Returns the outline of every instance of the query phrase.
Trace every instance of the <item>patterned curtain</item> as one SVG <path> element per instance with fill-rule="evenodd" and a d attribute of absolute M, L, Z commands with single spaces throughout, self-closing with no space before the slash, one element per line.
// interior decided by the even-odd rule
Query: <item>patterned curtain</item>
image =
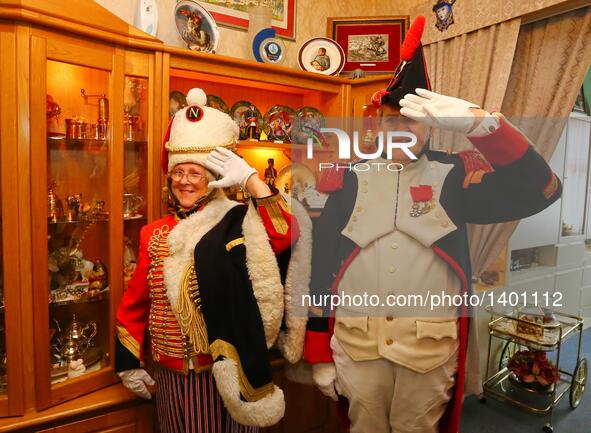
<path fill-rule="evenodd" d="M 552 156 L 586 74 L 591 64 L 591 7 L 587 7 L 522 26 L 520 30 L 512 66 L 501 110 L 518 127 L 525 133 L 539 153 L 547 160 Z M 474 275 L 478 275 L 490 265 L 502 251 L 519 222 L 513 222 L 499 225 L 474 225 L 469 228 L 471 255 L 473 265 Z"/>
<path fill-rule="evenodd" d="M 508 21 L 449 39 L 425 46 L 425 54 L 432 87 L 436 91 L 443 94 L 461 98 L 477 104 L 490 111 L 499 111 L 506 91 L 520 28 L 520 18 Z M 458 151 L 473 149 L 471 143 L 462 135 L 447 131 L 435 130 L 431 142 L 431 149 Z"/>

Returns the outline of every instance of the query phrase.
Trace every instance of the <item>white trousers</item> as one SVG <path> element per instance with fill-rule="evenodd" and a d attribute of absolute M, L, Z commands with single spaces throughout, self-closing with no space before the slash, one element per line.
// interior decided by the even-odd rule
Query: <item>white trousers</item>
<path fill-rule="evenodd" d="M 349 418 L 351 422 L 350 433 L 439 433 L 438 424 L 452 395 L 458 361 L 457 353 L 445 364 L 425 374 L 418 373 L 383 358 L 366 361 L 354 361 L 345 353 L 334 335 L 330 341 L 337 373 L 337 379 L 340 391 L 349 401 Z"/>

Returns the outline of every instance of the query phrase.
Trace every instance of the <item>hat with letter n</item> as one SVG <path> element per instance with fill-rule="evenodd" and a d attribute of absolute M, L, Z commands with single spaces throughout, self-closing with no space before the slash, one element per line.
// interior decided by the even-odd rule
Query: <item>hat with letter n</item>
<path fill-rule="evenodd" d="M 378 108 L 382 105 L 387 105 L 396 107 L 400 107 L 399 102 L 407 94 L 411 93 L 415 94 L 416 88 L 421 88 L 431 90 L 431 85 L 429 79 L 425 62 L 421 40 L 425 24 L 425 16 L 418 16 L 411 25 L 406 35 L 403 43 L 401 47 L 401 61 L 394 73 L 394 75 L 387 87 L 374 93 L 371 99 L 374 106 Z"/>
<path fill-rule="evenodd" d="M 162 168 L 164 172 L 170 172 L 175 165 L 183 163 L 194 163 L 203 165 L 211 151 L 220 146 L 231 150 L 235 148 L 239 133 L 239 127 L 228 114 L 214 108 L 206 106 L 207 96 L 201 88 L 194 88 L 188 91 L 186 98 L 188 106 L 177 111 L 170 121 L 164 140 L 164 145 L 162 151 Z"/>

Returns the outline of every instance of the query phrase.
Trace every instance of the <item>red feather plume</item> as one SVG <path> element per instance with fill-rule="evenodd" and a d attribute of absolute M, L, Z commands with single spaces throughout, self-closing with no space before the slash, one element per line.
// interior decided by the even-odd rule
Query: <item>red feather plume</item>
<path fill-rule="evenodd" d="M 417 16 L 411 25 L 406 35 L 401 48 L 401 59 L 404 61 L 408 61 L 412 60 L 414 54 L 420 43 L 424 28 L 426 20 L 424 16 Z"/>

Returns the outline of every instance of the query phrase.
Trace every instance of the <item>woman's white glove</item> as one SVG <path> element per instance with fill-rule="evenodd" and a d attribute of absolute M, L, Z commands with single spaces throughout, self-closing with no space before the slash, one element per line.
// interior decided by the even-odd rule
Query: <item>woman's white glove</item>
<path fill-rule="evenodd" d="M 208 169 L 216 174 L 221 175 L 222 179 L 208 183 L 210 188 L 223 188 L 232 186 L 237 184 L 244 188 L 250 176 L 256 173 L 256 169 L 250 167 L 246 161 L 228 149 L 222 147 L 218 147 L 208 155 L 205 165 Z"/>
<path fill-rule="evenodd" d="M 460 132 L 464 134 L 470 133 L 474 127 L 475 117 L 470 108 L 480 109 L 478 105 L 461 99 L 443 95 L 424 89 L 416 89 L 417 95 L 413 94 L 407 94 L 400 102 L 401 109 L 400 113 L 405 116 L 434 128 L 440 128 Z"/>
<path fill-rule="evenodd" d="M 316 385 L 323 394 L 336 401 L 338 400 L 338 396 L 339 390 L 336 378 L 336 368 L 334 363 L 316 363 L 312 365 L 312 376 Z"/>
<path fill-rule="evenodd" d="M 149 374 L 143 369 L 132 369 L 123 371 L 117 373 L 121 379 L 123 384 L 125 387 L 139 396 L 150 400 L 153 397 L 145 385 L 154 386 L 155 382 Z"/>

